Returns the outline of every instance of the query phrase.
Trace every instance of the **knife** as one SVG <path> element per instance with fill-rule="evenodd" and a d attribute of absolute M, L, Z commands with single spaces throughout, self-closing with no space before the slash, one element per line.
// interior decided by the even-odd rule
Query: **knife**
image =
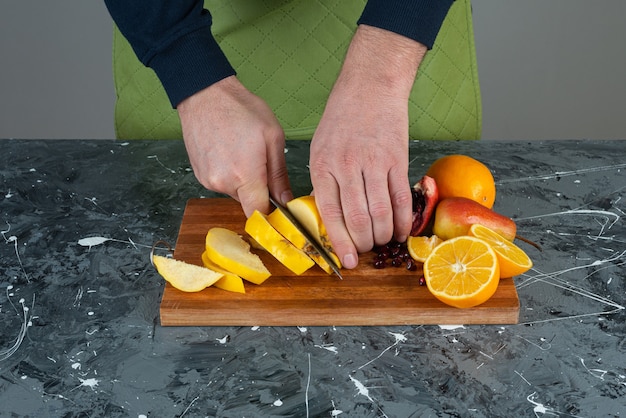
<path fill-rule="evenodd" d="M 281 212 L 285 215 L 285 216 L 306 239 L 315 251 L 319 253 L 323 260 L 328 263 L 334 273 L 339 279 L 343 280 L 343 277 L 338 266 L 335 262 L 329 255 L 327 252 L 309 232 L 287 208 L 270 196 L 270 202 Z"/>

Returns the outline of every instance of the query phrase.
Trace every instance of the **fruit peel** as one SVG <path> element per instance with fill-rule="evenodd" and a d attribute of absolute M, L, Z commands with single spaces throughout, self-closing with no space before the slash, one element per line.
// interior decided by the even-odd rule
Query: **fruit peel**
<path fill-rule="evenodd" d="M 169 283 L 175 288 L 184 292 L 198 292 L 212 285 L 223 277 L 223 273 L 175 259 L 157 255 L 152 255 L 152 261 L 159 274 Z"/>
<path fill-rule="evenodd" d="M 332 274 L 333 272 L 332 268 L 313 246 L 309 241 L 283 212 L 281 209 L 276 209 L 268 215 L 267 219 L 274 228 L 297 248 L 305 253 L 323 270 L 328 274 Z"/>
<path fill-rule="evenodd" d="M 206 251 L 202 255 L 202 260 L 205 267 L 215 271 L 223 274 L 223 277 L 216 281 L 212 286 L 220 289 L 236 293 L 245 293 L 245 287 L 242 278 L 237 275 L 222 268 L 210 260 Z"/>
<path fill-rule="evenodd" d="M 412 196 L 413 204 L 412 209 L 413 215 L 410 236 L 418 236 L 423 234 L 430 225 L 436 207 L 439 200 L 439 191 L 435 180 L 431 177 L 426 175 L 421 178 L 412 188 Z"/>
<path fill-rule="evenodd" d="M 291 213 L 326 252 L 329 257 L 333 260 L 338 267 L 342 266 L 338 256 L 334 252 L 324 224 L 322 220 L 316 204 L 314 195 L 306 195 L 291 200 L 286 204 L 288 209 Z"/>
<path fill-rule="evenodd" d="M 460 197 L 451 197 L 440 200 L 435 211 L 433 230 L 434 234 L 445 240 L 464 235 L 468 235 L 471 224 L 480 224 L 497 232 L 508 240 L 513 241 L 516 235 L 516 225 L 513 220 L 486 207 L 468 198 Z"/>
<path fill-rule="evenodd" d="M 262 246 L 282 264 L 295 274 L 301 275 L 315 264 L 313 260 L 305 253 L 296 247 L 273 227 L 265 215 L 256 209 L 247 220 L 245 226 L 245 231 L 258 243 Z"/>
<path fill-rule="evenodd" d="M 226 228 L 218 227 L 210 228 L 207 233 L 205 241 L 205 250 L 208 258 L 222 268 L 235 274 L 245 280 L 255 284 L 260 284 L 270 277 L 271 273 L 265 266 L 260 258 L 255 254 L 250 251 L 250 244 L 243 239 L 240 235 L 233 231 Z"/>

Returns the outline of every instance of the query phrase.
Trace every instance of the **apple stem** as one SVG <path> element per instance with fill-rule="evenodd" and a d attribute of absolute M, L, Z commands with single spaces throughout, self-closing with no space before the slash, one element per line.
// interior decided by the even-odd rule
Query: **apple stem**
<path fill-rule="evenodd" d="M 517 235 L 516 234 L 515 238 L 528 244 L 534 247 L 540 251 L 542 251 L 542 249 L 540 245 L 524 237 Z"/>

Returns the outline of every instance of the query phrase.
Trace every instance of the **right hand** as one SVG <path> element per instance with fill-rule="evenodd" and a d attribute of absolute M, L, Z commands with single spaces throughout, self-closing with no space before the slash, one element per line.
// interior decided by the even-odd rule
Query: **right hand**
<path fill-rule="evenodd" d="M 255 209 L 267 214 L 270 210 L 269 193 L 283 203 L 292 198 L 284 154 L 285 140 L 284 132 L 269 106 L 259 97 L 253 94 L 240 83 L 234 75 L 216 83 L 200 91 L 181 102 L 177 108 L 181 122 L 184 141 L 195 176 L 202 185 L 210 190 L 228 195 L 239 201 L 246 216 L 250 216 Z"/>

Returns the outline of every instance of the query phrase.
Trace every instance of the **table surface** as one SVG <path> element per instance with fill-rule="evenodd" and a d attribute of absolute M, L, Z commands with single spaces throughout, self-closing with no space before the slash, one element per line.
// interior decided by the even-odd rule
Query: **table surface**
<path fill-rule="evenodd" d="M 433 160 L 445 154 L 464 153 L 487 163 L 496 178 L 498 194 L 494 209 L 515 219 L 520 234 L 542 245 L 542 253 L 525 247 L 536 264 L 530 272 L 514 279 L 521 302 L 519 325 L 325 327 L 160 327 L 159 304 L 164 284 L 149 262 L 150 247 L 158 240 L 175 241 L 187 198 L 216 196 L 197 184 L 181 141 L 1 140 L 0 165 L 1 254 L 0 258 L 0 411 L 12 416 L 145 416 L 286 417 L 549 416 L 577 417 L 626 416 L 626 141 L 464 142 L 411 142 L 410 147 L 410 177 L 416 182 Z M 309 193 L 308 142 L 291 141 L 285 150 L 295 195 Z"/>

